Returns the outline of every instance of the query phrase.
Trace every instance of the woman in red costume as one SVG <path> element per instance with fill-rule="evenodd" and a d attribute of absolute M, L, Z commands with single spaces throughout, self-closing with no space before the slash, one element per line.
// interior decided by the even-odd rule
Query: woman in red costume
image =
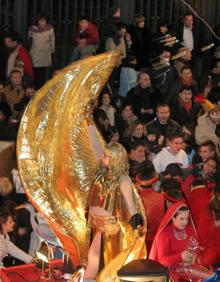
<path fill-rule="evenodd" d="M 149 258 L 153 260 L 157 261 L 166 266 L 170 269 L 170 276 L 176 281 L 186 280 L 189 281 L 197 281 L 201 279 L 205 279 L 209 277 L 210 273 L 204 272 L 204 267 L 196 263 L 197 255 L 195 251 L 198 247 L 196 230 L 192 221 L 188 207 L 182 202 L 177 202 L 169 207 L 160 225 L 154 240 L 151 250 Z"/>
<path fill-rule="evenodd" d="M 199 241 L 202 247 L 204 248 L 202 253 L 200 257 L 200 261 L 203 265 L 207 266 L 215 264 L 220 263 L 220 239 L 219 241 L 220 235 L 220 194 L 218 191 L 213 197 L 210 202 L 209 205 L 204 206 L 203 211 L 201 214 L 200 219 L 198 223 L 197 229 L 198 233 Z"/>

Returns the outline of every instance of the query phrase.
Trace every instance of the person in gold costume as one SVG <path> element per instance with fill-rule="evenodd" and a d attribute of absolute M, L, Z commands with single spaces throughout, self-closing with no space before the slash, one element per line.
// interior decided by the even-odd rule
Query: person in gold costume
<path fill-rule="evenodd" d="M 105 143 L 88 112 L 106 83 L 112 71 L 117 65 L 120 58 L 120 52 L 115 51 L 90 57 L 70 65 L 62 70 L 40 89 L 27 108 L 22 118 L 17 141 L 17 155 L 19 171 L 24 188 L 30 201 L 39 212 L 43 214 L 75 266 L 80 265 L 86 265 L 85 277 L 92 278 L 102 282 L 113 281 L 118 281 L 117 270 L 132 260 L 146 257 L 145 240 L 145 235 L 136 227 L 143 224 L 145 230 L 144 208 L 140 198 L 128 177 L 127 156 L 123 147 L 118 144 L 110 144 L 105 147 Z M 104 163 L 108 163 L 107 168 L 102 164 L 98 164 L 104 150 Z M 85 210 L 89 211 L 85 217 Z"/>
<path fill-rule="evenodd" d="M 95 180 L 90 190 L 87 203 L 89 210 L 89 223 L 93 229 L 93 238 L 88 257 L 88 263 L 85 272 L 85 278 L 95 279 L 97 276 L 97 281 L 108 281 L 104 279 L 113 279 L 110 281 L 117 281 L 115 269 L 119 269 L 123 265 L 133 259 L 132 249 L 143 248 L 142 256 L 145 253 L 144 240 L 146 228 L 146 221 L 143 206 L 139 195 L 134 187 L 128 174 L 128 161 L 127 152 L 121 144 L 114 142 L 105 145 L 102 163 L 98 166 Z M 104 267 L 98 276 L 99 270 Z M 112 271 L 112 264 L 114 267 L 114 271 Z M 135 259 L 140 258 L 136 256 Z"/>

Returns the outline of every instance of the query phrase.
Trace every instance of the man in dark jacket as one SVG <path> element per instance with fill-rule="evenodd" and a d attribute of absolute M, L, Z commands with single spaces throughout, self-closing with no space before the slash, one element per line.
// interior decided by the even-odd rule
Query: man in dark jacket
<path fill-rule="evenodd" d="M 138 85 L 134 87 L 128 92 L 126 100 L 126 103 L 131 104 L 133 108 L 134 113 L 141 121 L 145 123 L 148 122 L 154 118 L 155 114 L 155 109 L 158 102 L 160 102 L 160 97 L 156 95 L 153 88 L 151 83 L 151 79 L 146 69 L 142 69 L 138 77 Z"/>
<path fill-rule="evenodd" d="M 175 121 L 174 120 L 170 118 L 170 109 L 168 105 L 164 103 L 162 104 L 158 104 L 156 110 L 156 114 L 157 116 L 150 122 L 146 125 L 147 131 L 154 129 L 157 131 L 156 134 L 161 140 L 160 139 L 160 143 L 164 143 L 165 146 L 165 141 L 168 135 L 173 132 L 181 132 L 182 130 L 181 126 Z"/>
<path fill-rule="evenodd" d="M 197 120 L 200 109 L 201 111 L 201 106 L 192 99 L 193 97 L 192 89 L 190 86 L 184 85 L 180 90 L 178 98 L 171 108 L 171 114 L 172 118 L 182 126 L 184 131 L 186 131 L 186 133 L 194 135 L 195 128 L 197 124 Z"/>

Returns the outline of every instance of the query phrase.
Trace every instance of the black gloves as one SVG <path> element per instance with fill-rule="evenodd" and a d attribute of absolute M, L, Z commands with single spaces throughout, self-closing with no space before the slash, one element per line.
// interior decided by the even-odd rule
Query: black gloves
<path fill-rule="evenodd" d="M 143 226 L 144 222 L 142 215 L 140 213 L 136 213 L 138 214 L 133 215 L 129 221 L 129 223 L 132 227 L 134 230 L 140 225 L 141 226 Z"/>

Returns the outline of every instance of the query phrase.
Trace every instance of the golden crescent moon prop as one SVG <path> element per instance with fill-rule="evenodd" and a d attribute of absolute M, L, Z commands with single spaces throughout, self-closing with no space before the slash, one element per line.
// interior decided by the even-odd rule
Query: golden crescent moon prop
<path fill-rule="evenodd" d="M 28 106 L 24 114 L 20 125 L 17 142 L 17 151 L 18 165 L 21 179 L 29 200 L 46 218 L 62 244 L 64 249 L 68 251 L 71 259 L 75 265 L 81 264 L 87 257 L 89 246 L 89 239 L 90 231 L 86 224 L 85 211 L 85 205 L 89 188 L 93 179 L 97 165 L 95 151 L 90 144 L 91 139 L 88 132 L 88 107 L 95 100 L 107 81 L 120 56 L 118 50 L 96 56 L 90 57 L 70 65 L 61 71 L 40 89 Z M 104 148 L 104 142 L 101 136 L 97 133 L 100 144 Z M 90 127 L 93 121 L 91 119 Z"/>

